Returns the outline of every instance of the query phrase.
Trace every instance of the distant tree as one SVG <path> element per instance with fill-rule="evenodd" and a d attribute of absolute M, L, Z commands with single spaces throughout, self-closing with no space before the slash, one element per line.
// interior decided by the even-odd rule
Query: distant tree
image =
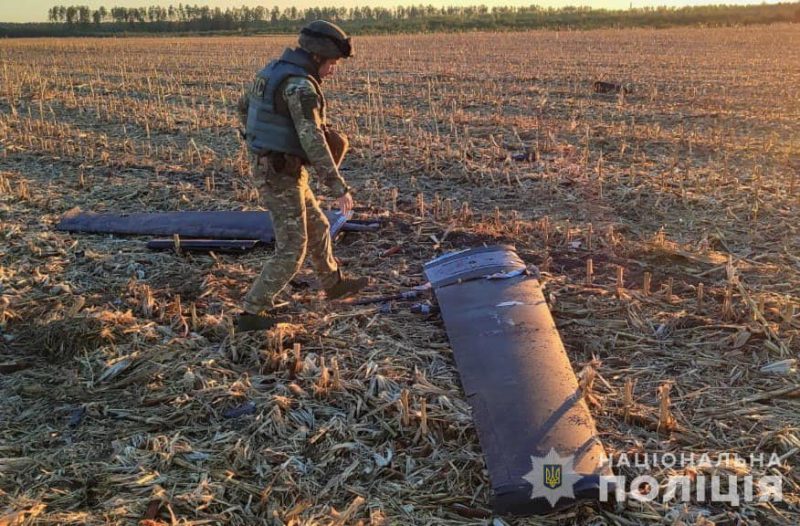
<path fill-rule="evenodd" d="M 91 9 L 87 6 L 77 6 L 78 14 L 78 18 L 79 24 L 85 26 L 90 24 L 92 19 L 91 14 Z"/>
<path fill-rule="evenodd" d="M 212 22 L 211 27 L 213 29 L 221 29 L 225 27 L 225 17 L 222 11 L 218 6 L 211 12 L 210 17 Z"/>
<path fill-rule="evenodd" d="M 68 25 L 73 25 L 75 22 L 76 18 L 78 14 L 77 8 L 74 6 L 70 6 L 66 8 L 66 21 Z"/>
<path fill-rule="evenodd" d="M 139 17 L 139 10 L 136 8 L 127 8 L 125 10 L 127 23 L 131 26 L 134 26 L 136 22 Z"/>
<path fill-rule="evenodd" d="M 118 23 L 122 23 L 128 20 L 127 8 L 121 7 L 112 7 L 110 15 L 114 22 Z"/>

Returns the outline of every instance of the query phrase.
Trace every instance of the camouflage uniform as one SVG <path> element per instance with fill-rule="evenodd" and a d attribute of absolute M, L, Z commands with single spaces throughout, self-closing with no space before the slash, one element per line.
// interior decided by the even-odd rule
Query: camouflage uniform
<path fill-rule="evenodd" d="M 290 154 L 273 152 L 262 156 L 250 153 L 251 171 L 258 185 L 260 197 L 271 213 L 276 243 L 274 253 L 266 259 L 260 274 L 244 299 L 244 310 L 254 314 L 272 308 L 275 298 L 301 268 L 308 252 L 323 288 L 328 289 L 339 281 L 340 275 L 337 263 L 333 256 L 329 223 L 308 183 L 309 176 L 302 159 Z M 336 196 L 341 196 L 350 190 L 341 176 L 338 168 L 348 148 L 346 136 L 326 128 L 324 103 L 311 81 L 302 77 L 290 77 L 280 92 L 287 106 L 302 146 L 308 156 L 308 162 Z M 246 123 L 250 97 L 245 93 L 239 100 L 238 109 L 242 122 Z"/>

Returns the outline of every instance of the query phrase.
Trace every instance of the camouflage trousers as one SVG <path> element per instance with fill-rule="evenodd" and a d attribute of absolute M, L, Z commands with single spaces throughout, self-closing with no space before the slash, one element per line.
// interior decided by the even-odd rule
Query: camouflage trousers
<path fill-rule="evenodd" d="M 308 173 L 299 158 L 284 154 L 272 154 L 268 156 L 251 156 L 251 170 L 257 183 L 261 200 L 271 213 L 275 238 L 275 251 L 265 261 L 259 276 L 252 285 L 244 299 L 244 310 L 253 314 L 272 308 L 276 297 L 300 270 L 308 253 L 321 285 L 325 290 L 331 287 L 340 279 L 338 266 L 333 254 L 329 222 L 309 186 Z M 341 162 L 348 148 L 348 141 L 344 135 L 331 131 L 326 133 L 333 158 L 338 166 Z"/>

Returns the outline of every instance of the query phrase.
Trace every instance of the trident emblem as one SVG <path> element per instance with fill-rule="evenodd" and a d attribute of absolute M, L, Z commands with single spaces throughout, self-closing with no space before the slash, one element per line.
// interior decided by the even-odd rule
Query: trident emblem
<path fill-rule="evenodd" d="M 555 489 L 561 486 L 562 482 L 562 466 L 554 464 L 547 464 L 543 466 L 544 472 L 544 483 L 547 488 L 551 489 Z"/>

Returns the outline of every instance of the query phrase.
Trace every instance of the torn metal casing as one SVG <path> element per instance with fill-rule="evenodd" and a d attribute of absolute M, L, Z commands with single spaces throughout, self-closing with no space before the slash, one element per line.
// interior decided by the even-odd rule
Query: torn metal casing
<path fill-rule="evenodd" d="M 510 246 L 493 246 L 471 249 L 445 254 L 425 264 L 425 276 L 434 288 L 441 287 L 461 281 L 482 277 L 525 271 L 527 266 Z"/>
<path fill-rule="evenodd" d="M 56 230 L 72 232 L 172 236 L 176 234 L 182 237 L 209 239 L 259 240 L 263 243 L 271 243 L 275 240 L 270 213 L 261 211 L 185 211 L 126 214 L 99 214 L 75 209 L 67 213 L 56 226 Z M 352 214 L 346 216 L 338 211 L 327 211 L 326 215 L 330 223 L 331 236 L 335 237 L 341 230 Z"/>
<path fill-rule="evenodd" d="M 425 275 L 433 285 L 466 395 L 470 404 L 492 484 L 495 512 L 502 514 L 545 514 L 579 500 L 599 498 L 599 476 L 611 474 L 602 445 L 597 437 L 594 421 L 578 389 L 578 383 L 547 305 L 538 279 L 525 272 L 525 265 L 511 246 L 494 246 L 467 250 L 442 256 L 425 265 Z M 563 480 L 574 481 L 572 488 L 560 489 L 562 496 L 551 505 L 544 483 L 544 473 L 537 473 L 533 457 L 546 457 L 552 449 L 562 457 L 574 456 L 573 467 L 574 477 Z M 499 276 L 506 279 L 485 279 Z"/>

